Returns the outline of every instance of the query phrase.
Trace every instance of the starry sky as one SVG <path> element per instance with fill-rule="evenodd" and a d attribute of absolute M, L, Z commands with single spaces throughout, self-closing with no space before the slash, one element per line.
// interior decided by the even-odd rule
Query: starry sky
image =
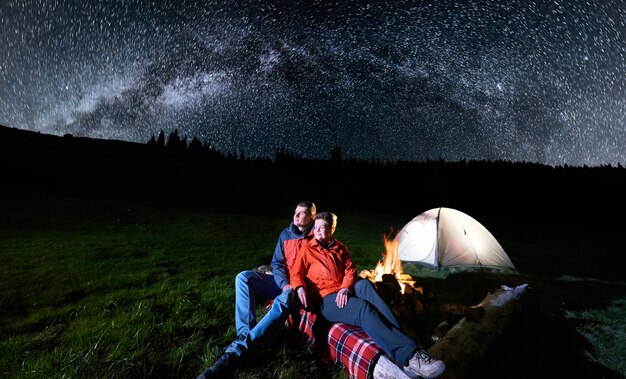
<path fill-rule="evenodd" d="M 0 5 L 0 125 L 52 134 L 146 142 L 152 135 L 177 129 L 181 136 L 195 137 L 224 152 L 242 152 L 249 157 L 272 157 L 277 148 L 284 148 L 302 157 L 325 158 L 336 144 L 346 158 L 417 161 L 429 159 L 526 161 L 550 165 L 626 165 L 626 0 L 379 1 L 143 0 L 1 0 Z"/>

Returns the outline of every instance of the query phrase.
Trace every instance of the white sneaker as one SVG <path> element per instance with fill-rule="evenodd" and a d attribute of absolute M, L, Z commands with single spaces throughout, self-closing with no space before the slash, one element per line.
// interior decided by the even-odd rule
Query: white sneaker
<path fill-rule="evenodd" d="M 407 375 L 413 378 L 419 377 L 428 379 L 430 378 L 434 378 L 440 375 L 444 372 L 446 367 L 443 361 L 431 358 L 424 350 L 418 350 L 409 361 L 409 365 L 404 367 L 404 370 Z"/>

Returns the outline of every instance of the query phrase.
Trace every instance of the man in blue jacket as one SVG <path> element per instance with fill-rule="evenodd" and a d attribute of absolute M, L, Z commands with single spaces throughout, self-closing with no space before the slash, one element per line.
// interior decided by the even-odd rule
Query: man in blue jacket
<path fill-rule="evenodd" d="M 238 366 L 243 359 L 252 360 L 255 353 L 260 351 L 271 343 L 281 330 L 290 314 L 299 310 L 300 306 L 296 293 L 289 285 L 289 269 L 293 263 L 300 244 L 306 238 L 312 236 L 311 230 L 316 211 L 316 205 L 310 201 L 302 201 L 296 205 L 292 223 L 280 233 L 271 264 L 273 274 L 268 274 L 250 270 L 240 272 L 235 279 L 235 321 L 237 333 L 237 338 L 227 348 L 223 355 L 209 368 L 204 371 L 197 379 L 224 377 L 228 375 Z M 268 299 L 274 299 L 271 307 L 267 314 L 257 324 L 255 295 Z"/>

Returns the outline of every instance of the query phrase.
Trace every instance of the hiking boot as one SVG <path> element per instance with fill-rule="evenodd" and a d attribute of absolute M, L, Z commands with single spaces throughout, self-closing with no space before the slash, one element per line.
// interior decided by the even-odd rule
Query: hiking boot
<path fill-rule="evenodd" d="M 228 345 L 224 346 L 215 346 L 211 348 L 212 355 L 221 356 L 226 353 L 226 352 L 230 347 L 234 345 L 235 342 L 240 341 L 244 341 L 247 336 L 247 332 L 246 334 L 242 334 L 238 335 L 232 343 Z"/>
<path fill-rule="evenodd" d="M 235 353 L 231 352 L 226 352 L 209 368 L 200 374 L 196 379 L 222 378 L 229 377 L 232 373 L 237 364 L 238 357 Z"/>
<path fill-rule="evenodd" d="M 420 377 L 428 379 L 430 378 L 434 378 L 442 374 L 445 370 L 445 362 L 431 358 L 424 350 L 419 350 L 409 359 L 409 365 L 404 367 L 405 373 L 412 378 Z"/>

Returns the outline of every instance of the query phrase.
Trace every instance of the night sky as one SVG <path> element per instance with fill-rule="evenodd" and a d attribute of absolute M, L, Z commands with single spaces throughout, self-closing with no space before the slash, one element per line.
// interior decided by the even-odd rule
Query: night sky
<path fill-rule="evenodd" d="M 44 133 L 145 142 L 154 134 L 178 129 L 181 136 L 196 137 L 224 152 L 244 152 L 247 157 L 271 157 L 279 147 L 304 157 L 326 158 L 336 144 L 347 158 L 418 161 L 441 158 L 451 161 L 496 159 L 556 165 L 626 165 L 626 0 L 415 1 L 198 1 L 0 0 L 0 124 Z"/>

